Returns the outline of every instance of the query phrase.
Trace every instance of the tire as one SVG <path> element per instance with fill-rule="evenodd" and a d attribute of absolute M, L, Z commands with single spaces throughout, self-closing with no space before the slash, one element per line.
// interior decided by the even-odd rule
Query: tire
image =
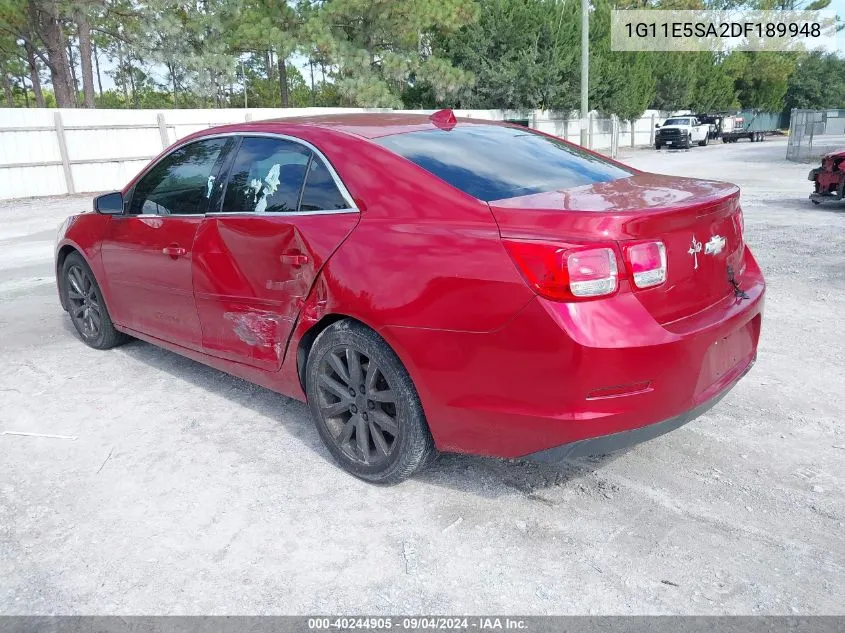
<path fill-rule="evenodd" d="M 325 445 L 337 463 L 349 473 L 368 482 L 386 485 L 399 483 L 428 465 L 438 455 L 416 390 L 408 373 L 393 350 L 376 332 L 355 321 L 344 319 L 326 328 L 316 339 L 309 354 L 306 367 L 306 394 L 314 422 Z"/>
<path fill-rule="evenodd" d="M 687 134 L 685 141 L 682 147 L 685 149 L 689 149 L 692 147 L 691 134 Z"/>
<path fill-rule="evenodd" d="M 60 286 L 64 301 L 73 324 L 82 341 L 94 349 L 105 350 L 127 342 L 130 337 L 114 328 L 99 286 L 92 271 L 80 254 L 74 252 L 68 255 L 63 264 L 61 273 Z"/>
<path fill-rule="evenodd" d="M 663 145 L 659 143 L 655 143 L 655 149 L 658 150 L 662 149 Z"/>
<path fill-rule="evenodd" d="M 707 146 L 708 142 L 708 136 L 705 136 L 703 140 L 698 142 L 698 145 L 702 147 Z"/>

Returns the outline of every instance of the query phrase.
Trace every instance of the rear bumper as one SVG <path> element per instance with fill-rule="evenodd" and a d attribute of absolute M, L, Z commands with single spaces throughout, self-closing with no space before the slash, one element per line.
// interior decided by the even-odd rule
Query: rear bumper
<path fill-rule="evenodd" d="M 441 451 L 518 458 L 573 444 L 567 451 L 604 452 L 611 449 L 579 442 L 634 432 L 623 441 L 627 444 L 667 431 L 693 418 L 714 404 L 747 372 L 756 355 L 764 305 L 765 283 L 750 252 L 742 285 L 749 298 L 740 300 L 732 295 L 698 313 L 666 325 L 659 324 L 631 291 L 604 300 L 565 304 L 536 298 L 502 327 L 487 333 L 387 327 L 380 331 L 405 364 L 416 386 L 436 445 Z M 621 440 L 609 439 L 611 448 Z"/>
<path fill-rule="evenodd" d="M 751 361 L 737 378 L 722 391 L 707 401 L 683 413 L 660 422 L 629 430 L 593 438 L 581 440 L 545 450 L 526 456 L 529 460 L 547 463 L 556 463 L 572 458 L 612 453 L 655 438 L 675 430 L 698 418 L 716 405 L 753 366 L 756 359 Z"/>

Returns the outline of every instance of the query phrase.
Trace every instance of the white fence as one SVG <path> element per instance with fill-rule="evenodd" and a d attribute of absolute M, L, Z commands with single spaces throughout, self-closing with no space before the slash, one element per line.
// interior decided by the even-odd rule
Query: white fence
<path fill-rule="evenodd" d="M 0 109 L 0 199 L 101 191 L 121 188 L 153 157 L 176 140 L 196 131 L 217 125 L 253 120 L 344 112 L 385 111 L 341 108 L 165 110 Z M 614 155 L 618 147 L 652 144 L 655 124 L 661 120 L 659 113 L 650 111 L 633 123 L 590 116 L 588 128 L 589 147 Z M 496 110 L 460 110 L 455 115 L 492 120 L 525 120 L 530 127 L 580 143 L 580 119 L 559 113 L 536 111 L 525 113 Z"/>

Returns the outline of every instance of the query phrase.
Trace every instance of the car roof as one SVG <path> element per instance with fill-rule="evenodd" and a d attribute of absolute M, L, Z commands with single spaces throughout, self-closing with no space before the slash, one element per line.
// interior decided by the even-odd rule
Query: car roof
<path fill-rule="evenodd" d="M 450 129 L 455 126 L 486 124 L 502 124 L 502 121 L 483 120 L 464 118 L 456 119 L 450 110 L 442 110 L 433 114 L 421 113 L 374 112 L 350 113 L 343 113 L 260 120 L 208 129 L 197 135 L 212 134 L 223 129 L 234 132 L 247 132 L 251 131 L 272 132 L 276 127 L 280 133 L 292 126 L 305 126 L 329 129 L 347 133 L 370 139 L 409 132 L 439 129 Z"/>

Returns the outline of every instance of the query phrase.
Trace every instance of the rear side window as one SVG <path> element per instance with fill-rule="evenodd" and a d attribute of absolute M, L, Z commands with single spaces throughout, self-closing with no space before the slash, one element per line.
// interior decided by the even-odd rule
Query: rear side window
<path fill-rule="evenodd" d="M 177 215 L 190 214 L 203 214 L 207 211 L 209 197 L 213 188 L 215 165 L 228 139 L 219 138 L 193 142 L 177 149 L 160 161 L 146 174 L 141 178 L 134 188 L 129 211 L 132 214 Z"/>
<path fill-rule="evenodd" d="M 525 128 L 516 128 L 494 125 L 458 125 L 451 130 L 429 130 L 392 135 L 374 139 L 375 142 L 408 159 L 460 190 L 483 201 L 491 201 L 615 180 L 630 176 L 633 172 L 558 140 L 543 136 Z"/>
<path fill-rule="evenodd" d="M 335 210 L 348 208 L 349 205 L 338 189 L 332 176 L 325 164 L 317 156 L 313 156 L 312 160 L 309 165 L 307 177 L 300 207 L 301 211 Z"/>
<path fill-rule="evenodd" d="M 223 211 L 227 213 L 264 213 L 296 211 L 311 154 L 309 149 L 295 142 L 279 139 L 259 137 L 248 137 L 243 139 L 232 167 L 224 198 Z"/>

